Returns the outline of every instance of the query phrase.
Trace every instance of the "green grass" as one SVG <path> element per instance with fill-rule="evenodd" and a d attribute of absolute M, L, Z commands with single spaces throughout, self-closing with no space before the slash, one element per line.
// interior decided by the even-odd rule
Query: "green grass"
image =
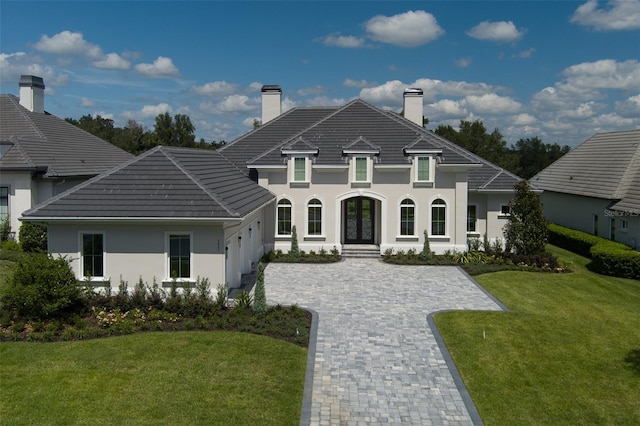
<path fill-rule="evenodd" d="M 549 247 L 550 251 L 571 268 L 574 273 L 554 274 L 509 271 L 480 275 L 475 279 L 512 311 L 504 313 L 486 312 L 449 312 L 436 315 L 435 321 L 486 425 L 522 425 L 526 424 L 555 425 L 601 424 L 632 425 L 640 424 L 640 367 L 638 363 L 640 348 L 640 282 L 594 274 L 585 269 L 587 259 L 555 247 Z"/>
<path fill-rule="evenodd" d="M 147 333 L 96 340 L 39 344 L 19 342 L 0 344 L 0 423 L 15 425 L 59 425 L 166 424 L 185 425 L 206 424 L 299 425 L 306 360 L 306 349 L 276 339 L 244 333 L 222 332 L 179 332 L 175 333 Z"/>

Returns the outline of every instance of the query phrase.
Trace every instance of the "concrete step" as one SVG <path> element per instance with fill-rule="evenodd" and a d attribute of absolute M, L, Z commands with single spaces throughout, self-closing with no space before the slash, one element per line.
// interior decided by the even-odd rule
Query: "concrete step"
<path fill-rule="evenodd" d="M 361 246 L 355 246 L 347 245 L 343 246 L 342 253 L 342 258 L 380 258 L 380 252 L 378 247 L 373 245 Z"/>

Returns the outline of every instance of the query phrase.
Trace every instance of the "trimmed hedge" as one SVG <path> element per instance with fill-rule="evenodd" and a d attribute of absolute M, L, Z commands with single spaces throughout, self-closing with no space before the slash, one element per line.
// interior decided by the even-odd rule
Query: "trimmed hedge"
<path fill-rule="evenodd" d="M 554 224 L 549 224 L 549 243 L 592 259 L 588 266 L 590 270 L 601 274 L 626 278 L 636 279 L 640 279 L 640 253 L 635 251 L 626 245 L 612 241 L 583 232 Z"/>

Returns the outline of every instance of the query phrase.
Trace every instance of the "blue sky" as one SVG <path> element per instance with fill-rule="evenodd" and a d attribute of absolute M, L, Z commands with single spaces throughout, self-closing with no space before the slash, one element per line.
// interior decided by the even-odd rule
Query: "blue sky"
<path fill-rule="evenodd" d="M 152 129 L 154 116 L 165 112 L 187 114 L 195 125 L 198 138 L 230 141 L 251 129 L 253 118 L 260 118 L 260 89 L 263 84 L 279 84 L 283 91 L 283 109 L 315 105 L 341 105 L 358 97 L 376 106 L 397 111 L 402 109 L 402 93 L 406 87 L 421 87 L 424 91 L 424 110 L 432 129 L 441 123 L 457 127 L 460 120 L 482 120 L 490 131 L 497 127 L 510 144 L 522 138 L 539 136 L 544 142 L 575 146 L 596 132 L 640 128 L 640 0 L 598 1 L 296 1 L 124 1 L 27 2 L 0 0 L 0 92 L 17 94 L 20 74 L 42 75 L 46 87 L 45 110 L 62 118 L 98 114 L 112 119 L 121 127 L 131 118 Z"/>

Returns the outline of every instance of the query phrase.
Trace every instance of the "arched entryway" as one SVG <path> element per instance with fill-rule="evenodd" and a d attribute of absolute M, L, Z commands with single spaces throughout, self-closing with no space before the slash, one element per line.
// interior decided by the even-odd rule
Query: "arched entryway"
<path fill-rule="evenodd" d="M 376 201 L 368 197 L 359 196 L 350 198 L 343 201 L 343 210 L 344 244 L 375 244 L 376 220 Z"/>

